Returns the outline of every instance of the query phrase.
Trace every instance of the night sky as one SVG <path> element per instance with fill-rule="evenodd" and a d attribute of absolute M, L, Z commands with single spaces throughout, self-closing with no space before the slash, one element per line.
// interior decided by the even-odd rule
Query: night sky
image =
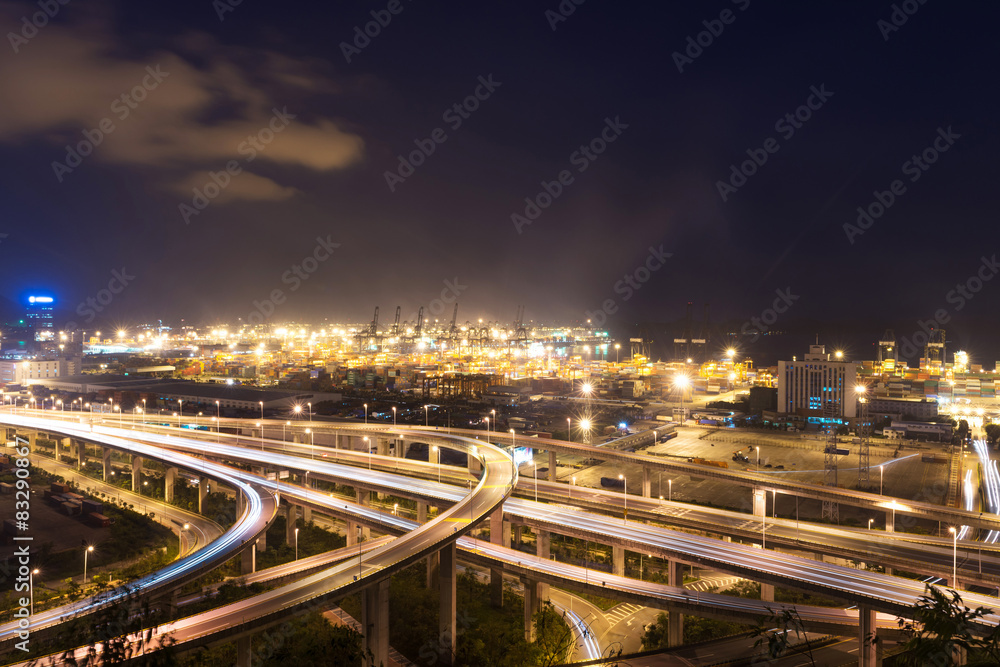
<path fill-rule="evenodd" d="M 685 302 L 711 303 L 711 318 L 738 330 L 785 295 L 788 306 L 771 328 L 824 327 L 871 342 L 888 327 L 908 337 L 937 314 L 953 340 L 990 365 L 1000 352 L 991 335 L 1000 294 L 996 265 L 997 89 L 996 8 L 986 3 L 900 2 L 777 3 L 752 0 L 677 3 L 543 2 L 437 3 L 403 0 L 356 3 L 100 2 L 0 3 L 0 175 L 2 290 L 7 312 L 31 292 L 52 292 L 79 326 L 138 323 L 157 316 L 172 324 L 234 322 L 260 309 L 273 320 L 369 320 L 376 304 L 388 320 L 398 304 L 409 317 L 422 305 L 447 320 L 457 292 L 460 319 L 513 319 L 518 303 L 535 322 L 594 319 L 622 333 L 637 322 L 665 322 L 683 317 Z M 98 312 L 85 304 L 107 289 L 117 270 L 127 284 Z M 24 26 L 47 3 L 55 16 L 41 28 Z M 874 215 L 859 226 L 859 206 Z"/>

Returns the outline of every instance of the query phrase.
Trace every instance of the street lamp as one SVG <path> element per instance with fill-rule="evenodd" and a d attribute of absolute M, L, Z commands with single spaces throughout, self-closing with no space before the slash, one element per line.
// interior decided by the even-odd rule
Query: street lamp
<path fill-rule="evenodd" d="M 306 428 L 306 433 L 310 435 L 310 455 L 311 453 L 310 459 L 314 459 L 313 436 L 312 431 L 310 428 Z"/>
<path fill-rule="evenodd" d="M 264 405 L 262 401 L 259 401 L 259 404 L 261 412 L 261 419 L 263 422 L 264 418 Z"/>
<path fill-rule="evenodd" d="M 311 402 L 309 402 L 307 403 L 308 409 L 309 420 L 311 423 Z"/>
<path fill-rule="evenodd" d="M 302 406 L 300 405 L 295 405 L 293 409 L 294 413 L 298 416 L 302 415 L 301 414 Z"/>
<path fill-rule="evenodd" d="M 372 468 L 372 461 L 371 446 L 369 442 L 369 438 L 364 435 L 363 440 L 365 443 L 369 456 L 369 470 L 373 469 Z"/>
<path fill-rule="evenodd" d="M 425 427 L 429 427 L 429 415 L 428 411 L 429 405 L 425 405 L 424 407 L 425 413 Z"/>
<path fill-rule="evenodd" d="M 618 475 L 619 479 L 623 481 L 623 493 L 624 505 L 623 522 L 627 523 L 627 480 L 622 473 Z"/>
<path fill-rule="evenodd" d="M 884 465 L 880 465 L 879 467 L 880 473 L 880 495 L 883 495 L 884 472 Z"/>
<path fill-rule="evenodd" d="M 368 421 L 367 420 L 368 417 L 367 412 L 368 405 L 366 402 L 364 405 L 363 403 L 364 411 L 364 415 L 365 425 L 367 426 Z"/>
<path fill-rule="evenodd" d="M 264 449 L 264 430 L 262 424 L 259 422 L 257 422 L 256 425 L 260 430 L 260 438 L 261 450 L 263 453 Z"/>
<path fill-rule="evenodd" d="M 756 454 L 756 467 L 759 471 L 760 466 L 759 459 L 759 446 L 755 446 Z"/>
<path fill-rule="evenodd" d="M 571 432 L 571 418 L 567 417 L 567 439 L 568 441 L 572 441 Z"/>
<path fill-rule="evenodd" d="M 532 458 L 531 464 L 533 471 L 534 484 L 535 494 L 535 502 L 538 503 L 538 497 L 537 478 L 538 472 L 537 467 L 537 463 Z"/>
<path fill-rule="evenodd" d="M 868 530 L 870 531 L 874 520 L 873 518 L 869 518 L 868 521 Z"/>
<path fill-rule="evenodd" d="M 668 479 L 668 501 L 672 501 L 672 479 Z"/>
<path fill-rule="evenodd" d="M 94 551 L 94 547 L 90 544 L 85 550 L 84 555 L 85 553 L 85 561 L 83 577 L 83 583 L 85 584 L 87 580 L 87 571 L 88 557 L 89 553 Z"/>
<path fill-rule="evenodd" d="M 294 528 L 295 538 L 295 559 L 297 562 L 298 558 L 298 543 L 299 527 Z"/>
<path fill-rule="evenodd" d="M 184 523 L 178 535 L 179 539 L 179 543 L 178 558 L 180 558 L 182 554 L 182 535 L 184 531 L 190 529 L 190 524 Z"/>
<path fill-rule="evenodd" d="M 392 406 L 393 420 L 393 424 L 394 428 L 396 427 L 396 423 L 397 409 L 395 406 Z"/>
<path fill-rule="evenodd" d="M 29 584 L 30 606 L 30 615 L 33 616 L 33 576 L 39 573 L 39 569 L 35 568 L 29 572 Z"/>
<path fill-rule="evenodd" d="M 572 498 L 572 487 L 576 485 L 576 476 L 572 476 L 572 482 L 570 490 L 569 497 Z"/>
<path fill-rule="evenodd" d="M 953 536 L 953 574 L 951 584 L 953 588 L 957 589 L 957 531 L 955 527 L 949 527 L 949 532 L 951 532 Z"/>
<path fill-rule="evenodd" d="M 616 354 L 616 366 L 619 362 L 619 352 L 621 345 L 618 343 L 615 344 Z"/>

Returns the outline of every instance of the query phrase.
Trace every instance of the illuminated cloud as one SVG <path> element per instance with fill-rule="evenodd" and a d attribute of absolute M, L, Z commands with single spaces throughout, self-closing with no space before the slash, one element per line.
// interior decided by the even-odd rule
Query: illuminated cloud
<path fill-rule="evenodd" d="M 16 53 L 0 57 L 0 97 L 4 102 L 0 118 L 0 142 L 14 144 L 41 139 L 52 145 L 52 161 L 65 159 L 67 145 L 73 145 L 97 129 L 104 118 L 115 126 L 92 152 L 94 161 L 153 168 L 156 187 L 170 191 L 184 190 L 207 170 L 221 170 L 229 160 L 238 160 L 246 171 L 218 201 L 240 199 L 281 200 L 299 191 L 247 172 L 254 168 L 244 142 L 269 126 L 277 110 L 295 116 L 262 151 L 254 151 L 254 161 L 319 171 L 343 169 L 357 163 L 364 154 L 364 141 L 336 120 L 311 114 L 310 96 L 335 94 L 339 88 L 322 64 L 268 52 L 253 52 L 218 44 L 214 38 L 198 32 L 177 39 L 173 47 L 136 57 L 124 57 L 106 17 L 93 13 L 73 25 L 50 23 Z M 27 6 L 0 3 L 0 25 L 17 25 Z"/>

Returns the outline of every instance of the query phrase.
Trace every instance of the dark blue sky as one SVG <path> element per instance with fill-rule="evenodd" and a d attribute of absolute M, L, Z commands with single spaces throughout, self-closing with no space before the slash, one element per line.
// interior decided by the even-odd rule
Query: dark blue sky
<path fill-rule="evenodd" d="M 247 317 L 280 290 L 272 318 L 367 319 L 377 304 L 385 315 L 401 303 L 405 317 L 458 284 L 461 318 L 512 319 L 520 302 L 533 320 L 578 319 L 604 310 L 608 327 L 677 319 L 688 301 L 712 303 L 712 318 L 740 323 L 767 311 L 781 289 L 798 296 L 774 327 L 808 318 L 879 334 L 889 326 L 904 336 L 944 309 L 950 337 L 977 335 L 996 322 L 1000 279 L 960 302 L 950 291 L 970 280 L 996 251 L 994 188 L 997 172 L 995 9 L 982 3 L 896 3 L 919 8 L 885 38 L 878 22 L 892 20 L 892 2 L 780 3 L 756 0 L 626 5 L 587 0 L 553 30 L 545 11 L 558 11 L 558 1 L 447 4 L 400 1 L 401 11 L 347 62 L 341 45 L 390 3 L 273 3 L 245 0 L 220 20 L 211 1 L 168 3 L 68 3 L 30 39 L 0 46 L 0 174 L 2 297 L 14 301 L 33 289 L 51 289 L 81 324 L 80 305 L 107 288 L 115 269 L 135 276 L 93 319 L 127 323 L 155 316 L 201 322 Z M 385 175 L 439 127 L 444 142 L 391 191 Z M 103 141 L 60 181 L 53 165 L 86 131 Z M 862 234 L 844 229 L 898 179 L 898 196 Z M 512 222 L 548 184 L 565 172 L 561 191 L 530 225 Z M 215 172 L 219 181 L 229 162 L 240 169 L 205 209 L 184 215 Z M 0 2 L 2 32 L 19 32 L 35 3 Z M 723 199 L 719 183 L 749 158 L 766 161 Z M 594 159 L 576 151 L 600 137 L 608 119 L 618 119 L 617 134 Z M 903 170 L 949 128 L 933 164 Z M 679 73 L 674 54 L 718 28 L 694 56 Z M 446 110 L 474 94 L 481 96 L 457 126 Z M 250 162 L 246 138 L 280 126 Z M 144 99 L 127 106 L 120 99 L 146 80 Z M 158 65 L 169 74 L 157 83 L 146 74 Z M 809 120 L 780 123 L 797 110 Z M 103 117 L 115 131 L 95 134 Z M 659 247 L 669 258 L 646 263 Z M 295 116 L 276 121 L 274 108 Z"/>

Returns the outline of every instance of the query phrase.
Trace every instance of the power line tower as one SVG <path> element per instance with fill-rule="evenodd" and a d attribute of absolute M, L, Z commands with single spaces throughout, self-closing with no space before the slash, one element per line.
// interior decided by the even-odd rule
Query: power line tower
<path fill-rule="evenodd" d="M 870 475 L 870 442 L 871 426 L 869 416 L 869 400 L 865 384 L 858 388 L 860 395 L 859 400 L 861 411 L 858 433 L 859 439 L 859 458 L 858 481 L 858 489 L 864 491 L 871 490 Z"/>
<path fill-rule="evenodd" d="M 838 487 L 838 464 L 837 419 L 839 411 L 835 401 L 827 400 L 824 405 L 823 413 L 827 423 L 827 439 L 825 451 L 824 485 Z M 822 518 L 839 525 L 839 503 L 829 500 L 823 500 Z"/>

